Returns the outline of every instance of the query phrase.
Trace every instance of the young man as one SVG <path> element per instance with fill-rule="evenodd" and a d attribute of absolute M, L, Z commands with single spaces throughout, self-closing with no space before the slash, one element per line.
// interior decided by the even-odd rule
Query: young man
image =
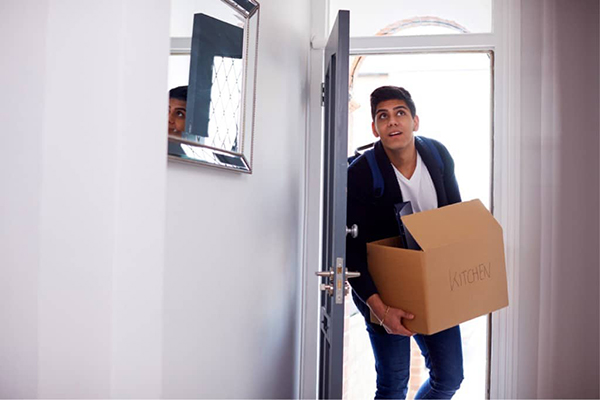
<path fill-rule="evenodd" d="M 173 135 L 182 138 L 182 133 L 185 129 L 186 113 L 187 98 L 188 86 L 180 86 L 169 90 L 169 102 L 168 125 L 168 135 Z"/>
<path fill-rule="evenodd" d="M 168 120 L 168 135 L 180 138 L 182 137 L 182 132 L 185 131 L 186 111 L 188 86 L 180 86 L 169 90 L 169 97 Z M 169 140 L 168 143 L 168 154 L 180 156 L 184 156 L 185 154 L 181 144 L 173 142 Z"/>
<path fill-rule="evenodd" d="M 366 246 L 368 242 L 399 235 L 398 228 L 394 214 L 394 204 L 409 200 L 415 213 L 462 201 L 454 173 L 454 163 L 447 149 L 439 142 L 429 139 L 431 144 L 436 148 L 443 163 L 442 169 L 437 157 L 425 143 L 415 140 L 414 132 L 419 129 L 419 118 L 416 114 L 416 108 L 409 92 L 401 87 L 385 86 L 375 90 L 371 95 L 372 131 L 378 139 L 373 149 L 384 183 L 383 195 L 374 191 L 373 178 L 368 160 L 363 156 L 353 162 L 348 171 L 348 205 L 347 226 L 359 225 L 359 236 L 355 239 L 347 237 L 347 264 L 349 269 L 359 271 L 362 276 L 351 280 L 354 301 L 365 318 L 376 362 L 377 380 L 377 390 L 375 398 L 397 399 L 406 397 L 410 368 L 410 337 L 414 335 L 430 371 L 430 376 L 417 393 L 416 398 L 451 398 L 458 389 L 463 378 L 461 338 L 458 326 L 433 335 L 415 335 L 404 326 L 404 320 L 414 318 L 410 311 L 391 307 L 383 302 L 368 271 Z M 379 324 L 370 323 L 370 309 L 379 320 Z"/>

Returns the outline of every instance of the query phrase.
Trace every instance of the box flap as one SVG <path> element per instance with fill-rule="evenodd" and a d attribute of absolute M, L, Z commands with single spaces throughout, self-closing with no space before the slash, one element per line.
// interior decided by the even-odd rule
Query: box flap
<path fill-rule="evenodd" d="M 423 250 L 431 249 L 444 246 L 471 238 L 483 235 L 488 235 L 490 231 L 502 229 L 493 216 L 478 199 L 467 202 L 463 202 L 432 210 L 417 213 L 402 217 L 403 223 Z"/>

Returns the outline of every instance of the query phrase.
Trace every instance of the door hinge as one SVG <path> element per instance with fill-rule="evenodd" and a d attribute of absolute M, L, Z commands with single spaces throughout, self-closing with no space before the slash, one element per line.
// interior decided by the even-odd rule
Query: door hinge
<path fill-rule="evenodd" d="M 321 106 L 324 106 L 325 100 L 325 84 L 323 83 L 321 83 Z"/>

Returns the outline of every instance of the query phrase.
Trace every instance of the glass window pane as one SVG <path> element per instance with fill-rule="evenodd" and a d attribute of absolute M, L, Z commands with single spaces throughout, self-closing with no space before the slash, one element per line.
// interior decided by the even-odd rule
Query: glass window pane
<path fill-rule="evenodd" d="M 330 0 L 330 26 L 332 26 L 340 9 L 350 11 L 350 36 L 408 35 L 406 36 L 423 35 L 474 33 L 490 33 L 492 29 L 492 0 L 418 0 Z"/>

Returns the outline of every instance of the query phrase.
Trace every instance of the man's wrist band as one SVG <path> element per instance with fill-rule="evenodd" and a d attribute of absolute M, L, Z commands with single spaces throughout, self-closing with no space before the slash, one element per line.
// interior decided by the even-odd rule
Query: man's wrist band
<path fill-rule="evenodd" d="M 384 316 L 380 322 L 380 326 L 383 326 L 385 319 L 388 313 L 390 307 L 388 306 L 387 305 L 386 310 Z"/>

